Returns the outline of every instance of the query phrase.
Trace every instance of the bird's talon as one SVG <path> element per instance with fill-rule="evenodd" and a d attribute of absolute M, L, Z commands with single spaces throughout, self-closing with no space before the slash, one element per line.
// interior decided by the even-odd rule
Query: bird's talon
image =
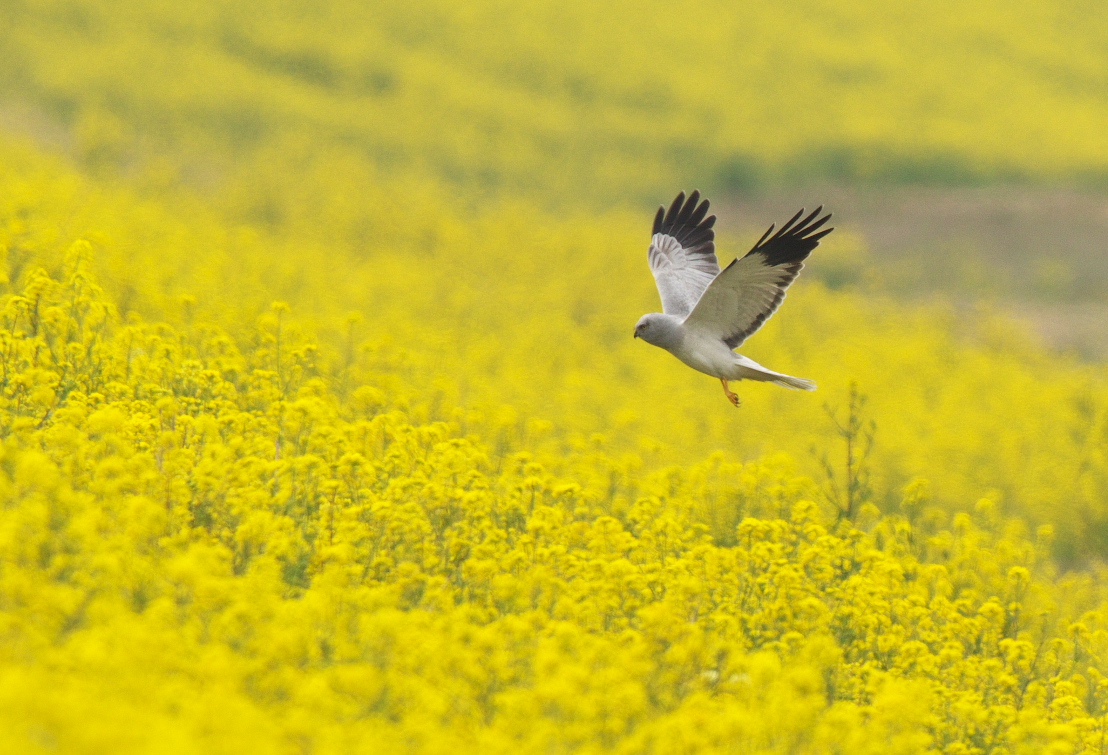
<path fill-rule="evenodd" d="M 721 378 L 720 379 L 726 398 L 738 409 L 740 402 L 738 395 L 731 391 L 728 386 L 728 380 Z"/>

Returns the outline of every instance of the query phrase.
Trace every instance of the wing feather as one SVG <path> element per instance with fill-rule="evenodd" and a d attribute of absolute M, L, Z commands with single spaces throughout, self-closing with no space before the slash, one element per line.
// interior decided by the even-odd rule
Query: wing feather
<path fill-rule="evenodd" d="M 700 201 L 700 191 L 693 191 L 686 200 L 684 191 L 678 195 L 667 210 L 659 206 L 653 225 L 653 235 L 648 252 L 648 260 L 653 273 L 665 313 L 685 317 L 691 312 L 703 293 L 720 271 L 714 248 L 714 233 L 715 215 L 707 216 L 710 203 L 706 200 Z"/>
<path fill-rule="evenodd" d="M 833 228 L 821 229 L 830 218 L 830 213 L 818 219 L 822 206 L 802 219 L 804 211 L 800 211 L 771 236 L 773 224 L 748 254 L 735 260 L 709 284 L 684 322 L 686 326 L 701 330 L 724 341 L 730 348 L 735 349 L 760 328 L 779 307 L 788 288 L 803 268 L 803 262 Z"/>

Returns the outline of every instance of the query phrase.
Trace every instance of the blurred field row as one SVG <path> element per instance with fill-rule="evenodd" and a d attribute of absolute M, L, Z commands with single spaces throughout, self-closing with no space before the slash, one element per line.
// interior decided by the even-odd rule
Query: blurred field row
<path fill-rule="evenodd" d="M 375 2 L 276 0 L 246 6 L 195 1 L 125 0 L 108 6 L 88 0 L 13 0 L 0 6 L 0 99 L 36 109 L 66 131 L 74 152 L 92 169 L 151 174 L 203 187 L 239 176 L 241 159 L 250 155 L 293 170 L 332 152 L 390 175 L 423 175 L 466 194 L 524 195 L 553 206 L 652 200 L 677 184 L 698 183 L 705 190 L 747 189 L 808 181 L 957 184 L 1060 180 L 1100 186 L 1108 179 L 1107 119 L 1108 57 L 1100 30 L 1108 26 L 1104 4 L 1089 1 L 1004 3 L 997 0 L 913 4 L 803 0 L 787 3 L 696 0 L 679 7 L 660 0 L 638 0 L 614 6 L 540 0 L 524 4 L 487 0 L 462 4 L 433 0 Z M 280 207 L 254 207 L 256 219 L 279 219 Z"/>

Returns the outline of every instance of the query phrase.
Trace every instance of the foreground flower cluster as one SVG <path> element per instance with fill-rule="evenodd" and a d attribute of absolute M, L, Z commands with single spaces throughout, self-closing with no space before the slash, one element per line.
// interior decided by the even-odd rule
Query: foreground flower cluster
<path fill-rule="evenodd" d="M 77 244 L 59 281 L 40 271 L 0 304 L 0 498 L 0 732 L 17 752 L 347 752 L 368 747 L 432 753 L 467 752 L 1102 752 L 1108 728 L 1108 616 L 1095 575 L 1054 579 L 1049 564 L 1050 528 L 1031 535 L 1017 522 L 1003 521 L 989 499 L 953 518 L 929 504 L 926 482 L 912 483 L 894 515 L 863 505 L 854 522 L 830 516 L 812 483 L 794 476 L 785 457 L 740 466 L 721 459 L 644 475 L 596 445 L 573 449 L 556 478 L 544 460 L 461 436 L 458 422 L 414 423 L 378 385 L 353 386 L 341 401 L 318 376 L 312 343 L 289 336 L 281 307 L 260 324 L 248 349 L 213 329 L 178 330 L 132 318 L 124 322 L 85 271 L 87 247 Z"/>

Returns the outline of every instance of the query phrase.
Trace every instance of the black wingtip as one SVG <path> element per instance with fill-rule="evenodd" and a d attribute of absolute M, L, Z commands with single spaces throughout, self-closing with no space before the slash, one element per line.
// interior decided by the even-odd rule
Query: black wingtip
<path fill-rule="evenodd" d="M 805 210 L 801 209 L 775 233 L 773 224 L 761 237 L 748 254 L 763 254 L 767 265 L 777 266 L 801 262 L 817 247 L 821 239 L 831 232 L 834 228 L 821 229 L 832 217 L 831 213 L 818 217 L 823 210 L 822 204 L 813 211 L 805 216 Z"/>
<path fill-rule="evenodd" d="M 716 219 L 714 215 L 707 215 L 711 204 L 707 199 L 703 199 L 699 189 L 695 189 L 686 197 L 685 191 L 680 192 L 667 209 L 659 208 L 653 227 L 653 234 L 661 233 L 674 237 L 689 254 L 710 258 L 714 263 L 714 233 L 713 228 Z"/>
<path fill-rule="evenodd" d="M 663 223 L 666 227 L 674 224 L 686 198 L 684 192 L 680 192 L 671 204 L 665 215 Z"/>
<path fill-rule="evenodd" d="M 824 230 L 820 232 L 807 237 L 809 241 L 814 242 L 818 244 L 821 239 L 831 233 L 836 228 L 832 227 Z"/>
<path fill-rule="evenodd" d="M 806 227 L 815 217 L 817 217 L 822 210 L 822 205 L 820 205 L 811 213 L 802 220 L 799 225 L 802 227 Z"/>
<path fill-rule="evenodd" d="M 816 215 L 814 214 L 806 219 L 802 228 L 798 228 L 797 233 L 803 236 L 807 236 L 822 227 L 830 218 L 830 214 L 827 215 L 814 222 L 808 222 Z"/>
<path fill-rule="evenodd" d="M 781 227 L 773 237 L 774 240 L 785 235 L 794 225 L 804 212 L 804 208 L 801 208 L 792 218 L 783 225 Z"/>
<path fill-rule="evenodd" d="M 755 245 L 754 245 L 753 249 L 757 250 L 766 239 L 774 230 L 776 226 L 774 222 L 769 227 Z"/>

